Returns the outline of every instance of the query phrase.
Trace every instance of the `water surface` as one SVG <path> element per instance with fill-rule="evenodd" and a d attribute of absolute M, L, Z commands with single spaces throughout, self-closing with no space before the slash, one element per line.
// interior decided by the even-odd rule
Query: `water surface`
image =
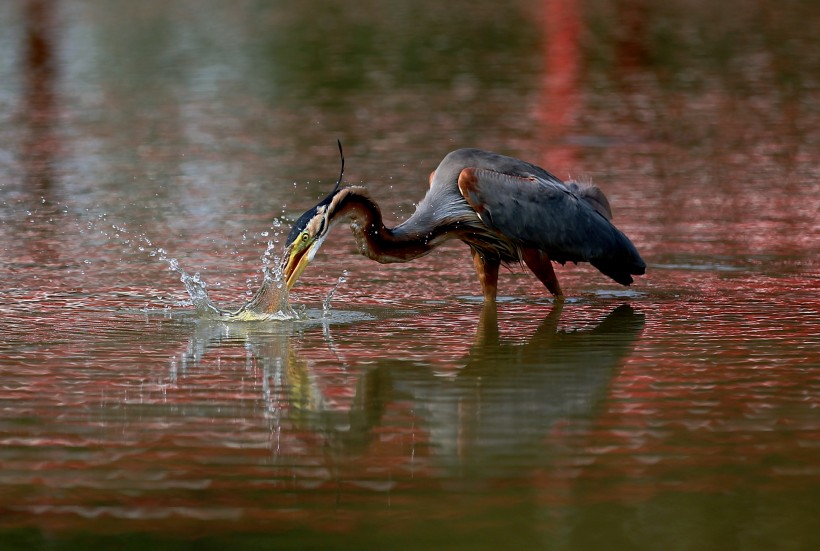
<path fill-rule="evenodd" d="M 354 10 L 345 2 L 123 2 L 15 0 L 0 5 L 0 492 L 0 542 L 3 549 L 253 548 L 626 549 L 812 549 L 820 545 L 814 523 L 820 500 L 820 288 L 818 212 L 820 208 L 820 52 L 816 35 L 820 14 L 815 2 L 676 2 L 519 0 L 500 10 L 495 2 L 370 2 Z M 626 289 L 585 266 L 556 268 L 568 301 L 556 305 L 534 278 L 516 267 L 501 276 L 498 311 L 484 310 L 466 246 L 453 242 L 410 264 L 380 266 L 358 255 L 348 230 L 337 227 L 290 296 L 297 320 L 226 324 L 197 314 L 174 266 L 206 283 L 210 298 L 222 308 L 238 308 L 257 291 L 293 220 L 332 188 L 338 169 L 336 138 L 346 145 L 346 183 L 367 185 L 392 224 L 409 215 L 427 187 L 427 175 L 451 148 L 475 145 L 532 160 L 564 178 L 592 180 L 610 197 L 617 225 L 631 237 L 648 263 L 648 274 Z M 343 276 L 327 312 L 322 304 Z"/>

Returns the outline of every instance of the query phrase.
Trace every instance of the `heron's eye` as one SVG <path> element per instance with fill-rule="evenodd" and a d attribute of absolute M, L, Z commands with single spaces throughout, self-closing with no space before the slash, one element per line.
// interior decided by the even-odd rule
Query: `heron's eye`
<path fill-rule="evenodd" d="M 309 238 L 309 235 L 307 233 L 303 233 L 302 236 L 302 240 L 303 242 L 307 242 Z"/>

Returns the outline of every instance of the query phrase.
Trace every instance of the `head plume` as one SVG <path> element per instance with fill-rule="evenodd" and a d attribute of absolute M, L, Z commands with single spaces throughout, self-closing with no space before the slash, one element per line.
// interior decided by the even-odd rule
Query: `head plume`
<path fill-rule="evenodd" d="M 290 246 L 316 216 L 323 213 L 332 201 L 334 196 L 338 193 L 344 174 L 345 161 L 341 142 L 337 138 L 337 143 L 339 151 L 341 163 L 340 173 L 333 189 L 327 196 L 316 205 L 301 215 L 293 225 L 285 243 L 286 246 Z M 324 224 L 326 223 L 323 218 L 316 233 L 319 234 L 325 230 Z"/>

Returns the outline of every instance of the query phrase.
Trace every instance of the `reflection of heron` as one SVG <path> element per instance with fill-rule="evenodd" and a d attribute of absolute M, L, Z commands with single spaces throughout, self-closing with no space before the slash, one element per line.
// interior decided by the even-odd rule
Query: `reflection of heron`
<path fill-rule="evenodd" d="M 423 256 L 447 239 L 458 238 L 470 246 L 485 300 L 495 301 L 499 264 L 523 261 L 554 296 L 561 296 L 562 292 L 550 262 L 589 262 L 604 274 L 625 286 L 633 282 L 632 276 L 645 273 L 645 264 L 631 241 L 611 223 L 611 211 L 608 201 L 599 188 L 574 182 L 565 183 L 545 170 L 524 161 L 477 149 L 460 149 L 447 155 L 430 177 L 430 189 L 410 218 L 394 228 L 385 227 L 379 207 L 361 187 L 336 187 L 328 196 L 298 219 L 288 237 L 284 275 L 290 289 L 315 255 L 334 224 L 346 216 L 352 219 L 351 227 L 363 254 L 381 263 L 404 262 Z"/>
<path fill-rule="evenodd" d="M 414 414 L 420 419 L 441 464 L 477 475 L 519 470 L 522 457 L 550 452 L 543 444 L 551 430 L 558 424 L 570 421 L 580 426 L 593 417 L 596 408 L 605 396 L 613 376 L 631 353 L 644 325 L 644 316 L 625 304 L 616 308 L 592 328 L 565 332 L 558 328 L 563 306 L 559 301 L 544 319 L 534 334 L 523 343 L 499 337 L 495 307 L 483 308 L 475 343 L 456 377 L 446 381 L 427 370 L 396 361 L 390 371 L 394 395 L 412 401 Z"/>
<path fill-rule="evenodd" d="M 314 369 L 313 362 L 302 357 L 294 343 L 296 327 L 293 323 L 282 322 L 275 324 L 275 330 L 255 324 L 230 323 L 208 320 L 199 320 L 184 352 L 171 360 L 170 379 L 176 384 L 179 377 L 186 375 L 189 368 L 201 366 L 209 351 L 240 346 L 245 349 L 247 366 L 261 366 L 260 386 L 267 413 L 277 437 L 293 442 L 299 440 L 306 434 L 302 429 L 308 428 L 311 434 L 319 435 L 327 449 L 342 455 L 352 455 L 362 452 L 372 437 L 373 428 L 381 418 L 383 407 L 381 399 L 387 385 L 384 372 L 379 370 L 357 371 L 349 377 L 354 382 L 329 396 L 321 372 Z M 323 322 L 326 342 L 330 347 L 329 326 Z M 345 360 L 336 357 L 344 367 Z"/>
<path fill-rule="evenodd" d="M 495 305 L 485 303 L 473 345 L 450 379 L 435 372 L 435 363 L 425 366 L 415 360 L 395 359 L 391 353 L 374 351 L 366 368 L 355 368 L 340 379 L 317 368 L 314 361 L 302 356 L 293 336 L 294 327 L 278 323 L 273 331 L 251 324 L 198 323 L 181 360 L 182 370 L 178 372 L 176 359 L 172 363 L 172 380 L 193 374 L 184 370 L 199 364 L 211 350 L 241 346 L 245 349 L 247 366 L 261 366 L 261 389 L 270 426 L 272 451 L 287 469 L 300 462 L 293 459 L 322 460 L 323 469 L 297 475 L 308 482 L 344 478 L 350 458 L 371 456 L 375 436 L 402 432 L 395 418 L 384 418 L 409 407 L 413 417 L 412 439 L 434 451 L 434 463 L 460 473 L 484 477 L 510 469 L 519 469 L 523 458 L 550 452 L 543 441 L 555 426 L 569 420 L 580 426 L 593 417 L 614 375 L 632 351 L 644 325 L 644 315 L 623 304 L 589 329 L 566 331 L 558 329 L 564 303 L 557 302 L 534 333 L 524 340 L 504 338 L 499 332 Z M 236 410 L 236 416 L 247 416 L 247 409 Z M 427 464 L 420 458 L 412 457 L 419 467 Z"/>

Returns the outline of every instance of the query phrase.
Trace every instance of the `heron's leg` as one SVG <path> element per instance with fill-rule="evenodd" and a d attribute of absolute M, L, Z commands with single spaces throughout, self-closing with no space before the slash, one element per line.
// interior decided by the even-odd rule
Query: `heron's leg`
<path fill-rule="evenodd" d="M 535 275 L 546 287 L 553 295 L 559 298 L 563 298 L 563 294 L 550 260 L 545 252 L 535 249 L 523 249 L 522 254 L 524 262 Z"/>
<path fill-rule="evenodd" d="M 475 249 L 471 248 L 471 252 L 475 269 L 478 275 L 485 301 L 495 301 L 497 293 L 498 275 L 500 265 L 500 261 L 496 260 L 490 260 L 483 258 Z"/>

